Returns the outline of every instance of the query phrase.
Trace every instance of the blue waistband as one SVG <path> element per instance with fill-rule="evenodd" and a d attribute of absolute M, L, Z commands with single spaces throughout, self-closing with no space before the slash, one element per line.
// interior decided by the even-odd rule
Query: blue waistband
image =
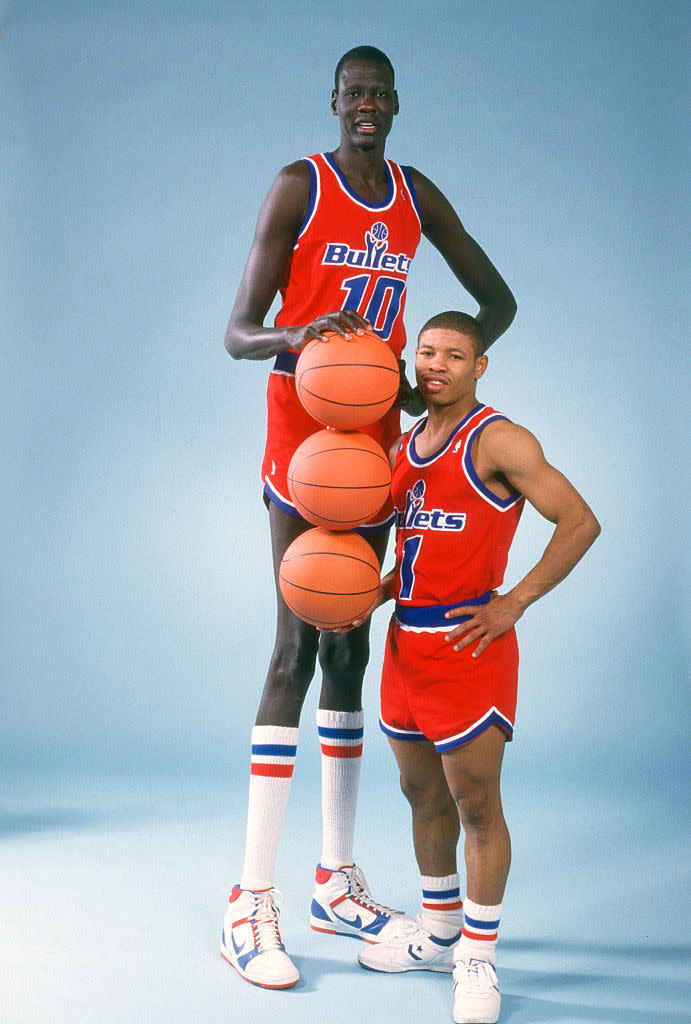
<path fill-rule="evenodd" d="M 485 605 L 491 600 L 492 592 L 491 591 L 474 598 L 445 605 L 419 606 L 408 606 L 396 603 L 395 608 L 395 616 L 398 622 L 402 625 L 420 629 L 448 626 L 450 628 L 468 620 L 471 616 L 462 616 L 446 619 L 445 616 L 448 611 L 468 605 Z"/>
<path fill-rule="evenodd" d="M 273 367 L 273 371 L 281 372 L 287 374 L 295 374 L 299 353 L 291 351 L 285 351 L 277 354 Z"/>

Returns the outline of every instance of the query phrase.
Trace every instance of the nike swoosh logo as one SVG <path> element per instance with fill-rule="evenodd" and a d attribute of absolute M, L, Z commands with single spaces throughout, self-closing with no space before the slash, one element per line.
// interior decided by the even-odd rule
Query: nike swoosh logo
<path fill-rule="evenodd" d="M 362 921 L 360 915 L 356 915 L 354 919 L 350 920 L 334 912 L 336 917 L 341 921 L 346 924 L 355 928 L 360 929 L 362 928 Z"/>
<path fill-rule="evenodd" d="M 234 936 L 231 931 L 231 941 L 234 950 L 237 956 L 243 951 L 246 945 L 246 942 L 239 946 L 237 944 L 235 940 Z"/>

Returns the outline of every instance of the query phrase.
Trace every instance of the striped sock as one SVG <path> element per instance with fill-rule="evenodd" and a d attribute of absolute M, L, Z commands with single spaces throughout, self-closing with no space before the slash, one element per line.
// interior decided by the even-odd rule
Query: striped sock
<path fill-rule="evenodd" d="M 502 910 L 502 904 L 494 906 L 486 906 L 478 905 L 466 897 L 464 904 L 464 924 L 461 938 L 455 950 L 456 959 L 472 958 L 487 961 L 494 965 L 496 958 L 496 946 Z"/>
<path fill-rule="evenodd" d="M 460 935 L 463 924 L 463 904 L 460 897 L 460 881 L 458 872 L 447 876 L 437 877 L 420 875 L 420 881 L 422 892 L 422 912 L 420 916 L 421 925 L 427 931 L 438 938 L 449 939 Z"/>
<path fill-rule="evenodd" d="M 346 712 L 317 709 L 317 722 L 322 754 L 322 811 L 323 843 L 320 863 L 322 867 L 334 870 L 353 863 L 353 847 L 355 818 L 363 744 L 363 728 L 364 716 L 362 711 Z"/>
<path fill-rule="evenodd" d="M 252 744 L 245 858 L 240 885 L 242 889 L 260 890 L 272 887 L 277 850 L 294 768 L 299 729 L 279 726 L 255 726 L 252 731 Z"/>

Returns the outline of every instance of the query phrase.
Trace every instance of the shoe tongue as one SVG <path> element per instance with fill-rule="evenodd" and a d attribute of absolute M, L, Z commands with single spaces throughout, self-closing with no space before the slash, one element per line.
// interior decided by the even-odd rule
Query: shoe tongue
<path fill-rule="evenodd" d="M 276 918 L 276 908 L 274 902 L 270 893 L 257 895 L 255 906 L 255 913 L 261 915 L 261 919 L 272 923 Z"/>

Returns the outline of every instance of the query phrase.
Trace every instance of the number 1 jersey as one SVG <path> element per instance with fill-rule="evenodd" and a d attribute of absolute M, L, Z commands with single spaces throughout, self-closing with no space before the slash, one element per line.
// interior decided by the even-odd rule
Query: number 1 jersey
<path fill-rule="evenodd" d="M 451 433 L 437 452 L 424 458 L 417 454 L 415 439 L 426 424 L 424 419 L 403 437 L 396 458 L 392 476 L 392 495 L 395 508 L 397 576 L 395 594 L 399 619 L 412 628 L 418 622 L 413 609 L 422 606 L 452 606 L 490 593 L 502 584 L 510 547 L 524 506 L 524 498 L 517 492 L 504 499 L 491 491 L 477 475 L 472 459 L 473 442 L 488 424 L 507 417 L 488 406 L 479 403 Z M 419 618 L 430 623 L 432 628 L 448 629 L 449 623 L 440 616 L 438 622 L 428 615 Z"/>

